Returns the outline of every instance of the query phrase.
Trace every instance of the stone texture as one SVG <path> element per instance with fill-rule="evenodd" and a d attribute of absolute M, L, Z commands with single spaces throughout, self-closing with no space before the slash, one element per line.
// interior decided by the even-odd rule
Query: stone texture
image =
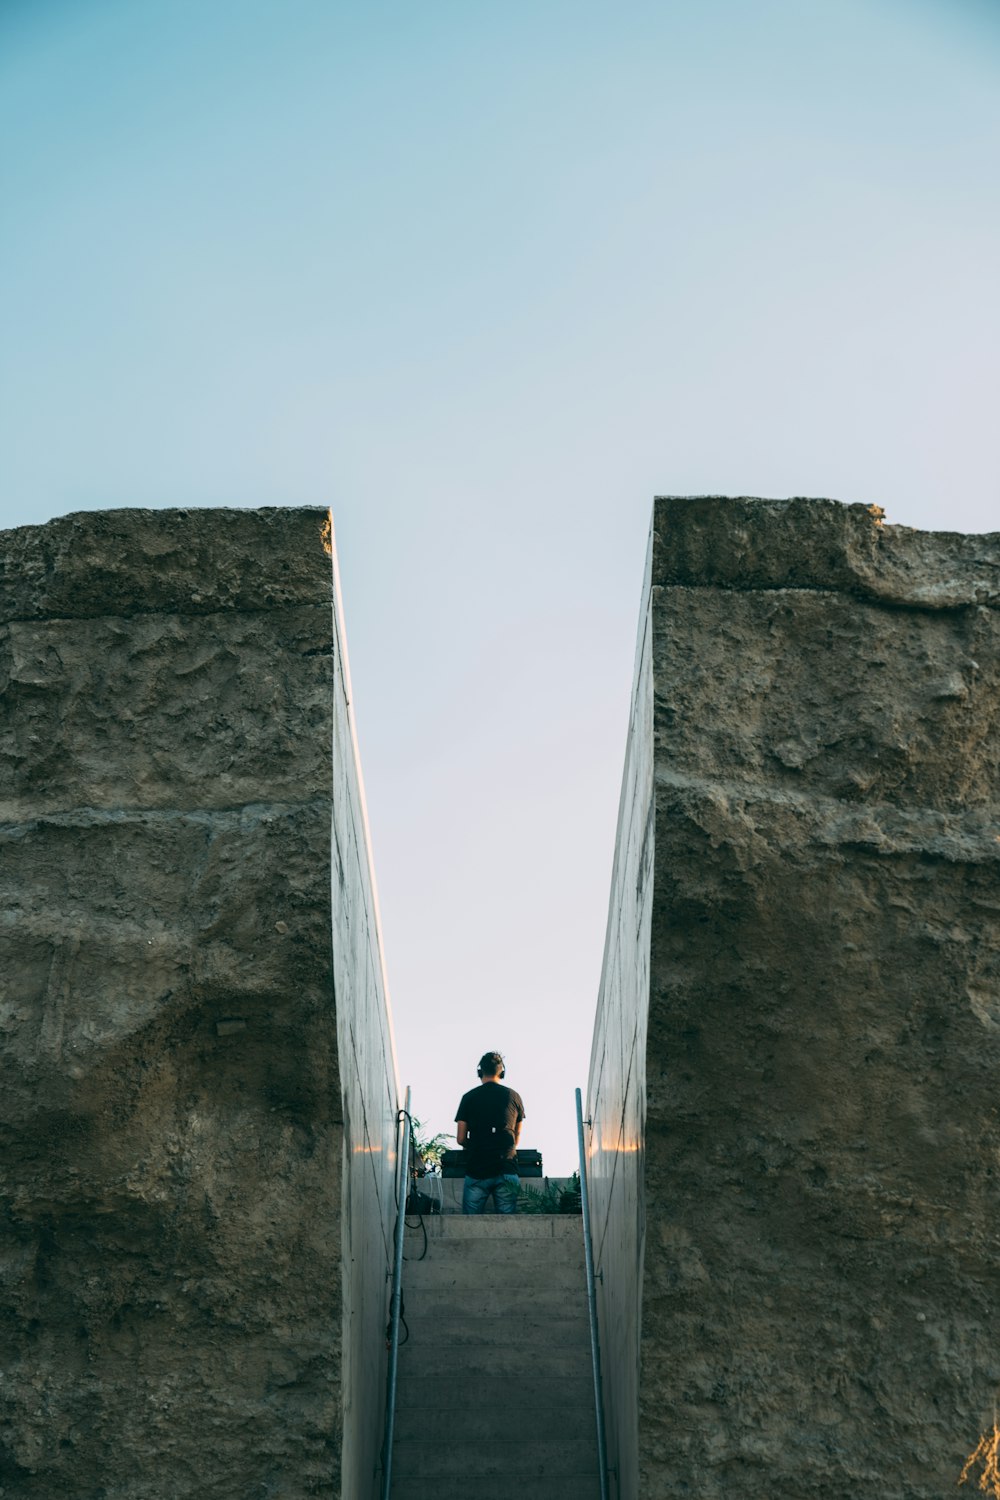
<path fill-rule="evenodd" d="M 4 533 L 4 550 L 0 565 L 0 616 L 1 620 L 119 618 L 151 613 L 206 615 L 225 610 L 247 613 L 319 603 L 318 585 L 324 571 L 329 592 L 329 551 L 317 555 L 316 538 L 322 534 L 329 540 L 329 514 L 321 509 L 257 509 L 129 510 L 75 513 L 38 527 L 25 527 Z"/>
<path fill-rule="evenodd" d="M 0 1133 L 0 1303 L 5 1367 L 0 1392 L 0 1495 L 39 1500 L 147 1500 L 339 1495 L 341 1455 L 368 1497 L 378 1412 L 347 1441 L 344 1415 L 358 1370 L 341 1356 L 342 1329 L 358 1299 L 353 1271 L 341 1256 L 356 1137 L 344 1129 L 338 1028 L 389 1033 L 380 967 L 368 974 L 378 934 L 363 840 L 331 895 L 332 822 L 359 804 L 350 737 L 324 511 L 107 512 L 0 536 L 0 1047 L 4 1100 Z M 390 1041 L 388 1075 L 368 1107 L 392 1177 L 395 1083 Z M 335 956 L 332 934 L 350 904 L 361 939 Z M 363 1246 L 380 1248 L 385 1225 L 370 1213 Z M 377 1342 L 385 1307 L 370 1306 L 367 1332 Z M 368 995 L 368 1020 L 349 1014 L 359 995 Z M 335 719 L 345 754 L 334 764 Z"/>
<path fill-rule="evenodd" d="M 644 1248 L 636 1487 L 621 1494 L 660 1497 L 937 1497 L 949 1491 L 988 1419 L 1000 1374 L 1000 1237 L 998 1231 L 1000 1008 L 1000 777 L 996 731 L 1000 697 L 1000 538 L 924 534 L 880 525 L 877 513 L 824 501 L 711 500 L 659 500 L 654 511 L 650 596 L 654 843 L 648 987 L 643 991 L 644 930 L 628 929 L 618 969 L 649 1020 L 638 1085 L 645 1098 L 643 1201 L 632 1237 Z M 592 1074 L 592 1111 L 611 1086 Z M 614 999 L 613 971 L 606 968 L 602 1014 Z M 611 913 L 614 927 L 627 884 L 619 878 Z M 625 1158 L 612 1150 L 602 1172 L 613 1177 Z"/>
<path fill-rule="evenodd" d="M 0 815 L 8 818 L 78 806 L 108 809 L 136 806 L 148 809 L 196 803 L 199 808 L 234 808 L 255 801 L 263 788 L 269 801 L 301 802 L 303 787 L 326 791 L 330 776 L 330 609 L 298 608 L 206 616 L 151 614 L 106 619 L 17 621 L 7 625 L 0 640 L 0 687 L 8 707 L 0 732 L 3 796 Z"/>

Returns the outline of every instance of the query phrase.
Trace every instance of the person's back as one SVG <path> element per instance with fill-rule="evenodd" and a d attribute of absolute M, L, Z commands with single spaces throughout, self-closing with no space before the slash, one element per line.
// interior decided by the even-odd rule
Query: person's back
<path fill-rule="evenodd" d="M 483 1213 L 492 1195 L 498 1213 L 516 1213 L 519 1188 L 516 1151 L 525 1112 L 521 1095 L 500 1081 L 505 1073 L 504 1059 L 498 1052 L 488 1052 L 481 1058 L 477 1069 L 481 1083 L 462 1097 L 456 1115 L 458 1144 L 466 1151 L 466 1174 L 463 1201 L 463 1213 Z"/>

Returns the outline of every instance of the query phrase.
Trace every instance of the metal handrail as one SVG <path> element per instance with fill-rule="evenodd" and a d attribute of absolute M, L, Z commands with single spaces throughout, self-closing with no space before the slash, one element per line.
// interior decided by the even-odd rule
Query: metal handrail
<path fill-rule="evenodd" d="M 390 1500 L 396 1393 L 398 1368 L 399 1331 L 402 1300 L 402 1275 L 406 1206 L 409 1184 L 409 1161 L 412 1127 L 410 1108 L 411 1089 L 407 1086 L 404 1109 L 401 1113 L 402 1135 L 394 1264 L 390 1305 L 388 1373 L 383 1451 L 381 1500 Z"/>
<path fill-rule="evenodd" d="M 608 1500 L 609 1491 L 597 1311 L 595 1278 L 591 1232 L 589 1197 L 581 1091 L 578 1087 L 575 1092 L 580 1168 L 581 1202 L 593 1373 L 596 1411 L 597 1441 L 601 1500 Z"/>

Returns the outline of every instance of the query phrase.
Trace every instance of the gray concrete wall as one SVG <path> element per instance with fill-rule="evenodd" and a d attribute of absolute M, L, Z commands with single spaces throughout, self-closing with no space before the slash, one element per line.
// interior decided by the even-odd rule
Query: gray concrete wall
<path fill-rule="evenodd" d="M 997 1381 L 1000 1290 L 997 1079 L 1000 1062 L 1000 610 L 1000 538 L 926 534 L 881 525 L 877 512 L 825 502 L 704 499 L 656 502 L 648 618 L 652 641 L 655 817 L 648 994 L 626 986 L 648 1018 L 637 1490 L 646 1500 L 689 1493 L 710 1500 L 762 1494 L 778 1500 L 875 1495 L 922 1500 L 948 1493 L 991 1413 Z M 630 932 L 631 884 L 617 876 L 611 926 Z M 640 975 L 648 944 L 641 929 L 622 968 Z M 623 1344 L 604 1307 L 605 1347 Z"/>
<path fill-rule="evenodd" d="M 342 607 L 338 585 L 334 629 L 332 887 L 334 973 L 344 1112 L 345 1190 L 342 1221 L 344 1326 L 344 1442 L 342 1484 L 343 1500 L 366 1500 L 377 1493 L 383 1430 L 386 1366 L 385 1340 L 396 1217 L 397 1115 L 400 1099 L 366 809 L 354 721 Z"/>
<path fill-rule="evenodd" d="M 323 511 L 105 512 L 4 534 L 0 542 L 0 1025 L 3 1106 L 0 1133 L 0 1308 L 4 1365 L 0 1399 L 0 1489 L 20 1500 L 239 1500 L 339 1495 L 342 1439 L 350 1493 L 368 1496 L 376 1414 L 357 1422 L 357 1390 L 378 1393 L 378 1357 L 359 1353 L 383 1339 L 375 1268 L 344 1257 L 374 1242 L 385 1270 L 381 1222 L 369 1205 L 384 1196 L 393 1102 L 380 964 L 364 842 L 352 834 L 359 798 L 348 740 Z M 331 905 L 331 818 L 337 826 L 345 892 Z"/>
<path fill-rule="evenodd" d="M 637 1494 L 639 1337 L 644 1238 L 643 1157 L 646 1105 L 646 1036 L 648 1008 L 653 842 L 653 705 L 650 612 L 650 552 L 645 571 L 631 710 L 619 814 L 608 923 L 588 1085 L 585 1134 L 595 1270 L 602 1274 L 597 1286 L 608 1459 L 619 1494 Z"/>

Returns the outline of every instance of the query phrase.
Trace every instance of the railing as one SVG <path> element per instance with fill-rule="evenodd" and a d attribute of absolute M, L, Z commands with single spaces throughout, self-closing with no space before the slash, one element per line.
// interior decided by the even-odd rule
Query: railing
<path fill-rule="evenodd" d="M 596 1413 L 597 1441 L 601 1500 L 608 1500 L 609 1491 L 597 1313 L 596 1290 L 591 1231 L 588 1182 L 581 1089 L 575 1090 L 580 1169 L 581 1202 L 589 1318 Z"/>
<path fill-rule="evenodd" d="M 400 1169 L 398 1183 L 398 1204 L 393 1275 L 390 1306 L 389 1347 L 385 1424 L 383 1446 L 381 1500 L 390 1500 L 396 1393 L 398 1366 L 399 1334 L 402 1300 L 402 1275 L 406 1206 L 409 1184 L 409 1163 L 412 1127 L 410 1111 L 410 1088 L 407 1087 L 404 1107 L 400 1117 L 401 1126 Z"/>

